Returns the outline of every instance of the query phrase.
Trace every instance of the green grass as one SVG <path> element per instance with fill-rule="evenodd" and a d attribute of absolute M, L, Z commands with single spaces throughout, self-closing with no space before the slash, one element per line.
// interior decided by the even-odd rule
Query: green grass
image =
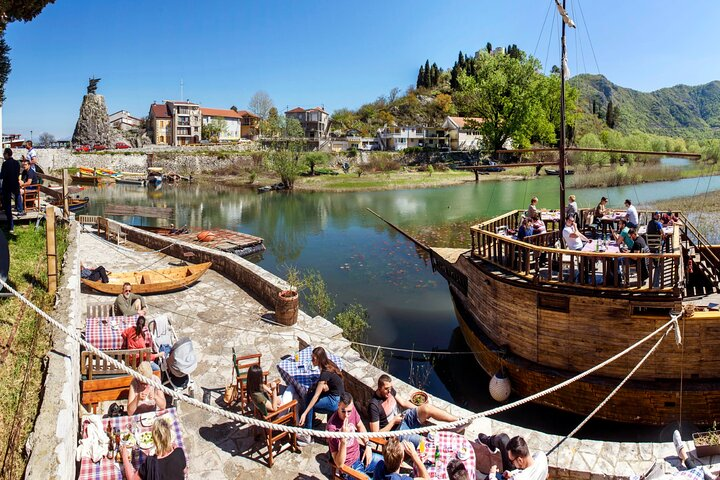
<path fill-rule="evenodd" d="M 51 347 L 50 327 L 29 308 L 22 309 L 22 303 L 14 297 L 0 300 L 0 351 L 4 351 L 9 338 L 15 329 L 15 336 L 10 349 L 0 367 L 0 433 L 0 455 L 4 456 L 16 413 L 20 427 L 19 434 L 13 449 L 8 454 L 3 478 L 22 478 L 25 467 L 24 444 L 33 428 L 39 404 L 43 377 L 43 358 Z M 15 227 L 15 236 L 10 236 L 4 231 L 10 247 L 10 269 L 8 283 L 21 293 L 27 293 L 30 300 L 47 312 L 53 311 L 54 297 L 47 293 L 46 241 L 44 227 L 35 231 L 34 224 Z M 57 225 L 57 258 L 61 261 L 67 248 L 67 228 Z M 22 385 L 27 368 L 30 372 L 23 394 Z M 37 334 L 35 350 L 31 353 L 33 338 Z M 12 469 L 7 469 L 12 462 Z"/>
<path fill-rule="evenodd" d="M 580 166 L 575 168 L 575 174 L 569 178 L 569 187 L 574 188 L 609 187 L 629 185 L 653 182 L 677 180 L 683 178 L 692 178 L 720 173 L 720 166 L 703 162 L 697 162 L 691 167 L 680 168 L 676 167 L 663 167 L 657 164 L 613 165 L 606 167 L 595 167 L 589 171 Z"/>
<path fill-rule="evenodd" d="M 435 172 L 431 175 L 427 172 L 416 172 L 412 171 L 402 172 L 386 173 L 364 173 L 359 177 L 354 173 L 329 176 L 303 177 L 296 182 L 295 188 L 305 190 L 328 191 L 384 190 L 389 189 L 416 188 L 424 188 L 457 184 L 475 180 L 472 172 Z"/>

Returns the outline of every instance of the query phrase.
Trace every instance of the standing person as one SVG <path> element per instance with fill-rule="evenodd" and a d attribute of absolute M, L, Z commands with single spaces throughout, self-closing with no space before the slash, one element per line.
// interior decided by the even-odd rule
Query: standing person
<path fill-rule="evenodd" d="M 11 199 L 15 201 L 18 211 L 22 213 L 22 202 L 20 194 L 20 185 L 19 181 L 20 171 L 20 165 L 18 161 L 14 159 L 10 148 L 5 148 L 3 154 L 4 161 L 0 170 L 0 180 L 2 183 L 1 195 L 2 203 L 10 233 L 14 234 L 14 225 L 11 204 Z"/>
<path fill-rule="evenodd" d="M 312 353 L 312 364 L 319 367 L 320 371 L 320 377 L 315 387 L 311 387 L 308 391 L 305 400 L 306 407 L 299 419 L 298 424 L 312 430 L 315 412 L 331 414 L 337 410 L 341 394 L 345 391 L 342 377 L 342 373 L 338 367 L 333 361 L 329 359 L 323 347 L 316 347 Z M 299 436 L 299 440 L 303 443 L 309 443 L 310 439 L 306 436 Z"/>
<path fill-rule="evenodd" d="M 328 438 L 328 445 L 334 462 L 336 466 L 346 465 L 358 472 L 372 475 L 377 465 L 383 459 L 380 454 L 374 453 L 366 440 L 354 438 Z M 349 392 L 343 392 L 340 397 L 337 411 L 327 420 L 327 432 L 367 432 L 353 403 L 353 398 Z"/>
<path fill-rule="evenodd" d="M 33 146 L 33 142 L 28 140 L 25 145 L 27 151 L 23 158 L 28 160 L 30 164 L 30 169 L 34 172 L 38 172 L 37 163 L 37 154 Z"/>
<path fill-rule="evenodd" d="M 570 195 L 568 198 L 568 204 L 566 207 L 565 217 L 572 215 L 576 220 L 577 222 L 578 214 L 578 208 L 575 195 Z"/>
<path fill-rule="evenodd" d="M 422 427 L 427 420 L 432 419 L 444 422 L 455 422 L 458 418 L 428 403 L 423 404 L 418 407 L 408 401 L 397 397 L 397 393 L 392 386 L 391 376 L 384 374 L 378 378 L 378 387 L 370 401 L 368 408 L 369 425 L 372 432 L 397 430 L 407 430 Z M 420 445 L 421 435 L 406 435 L 399 438 L 403 440 L 408 440 L 415 446 Z M 406 409 L 402 414 L 400 408 Z"/>
<path fill-rule="evenodd" d="M 626 214 L 627 226 L 630 228 L 637 228 L 639 220 L 638 219 L 638 213 L 636 207 L 632 205 L 631 199 L 626 199 L 624 203 L 627 209 Z"/>
<path fill-rule="evenodd" d="M 534 215 L 539 213 L 538 210 L 537 206 L 538 202 L 538 197 L 534 196 L 531 200 L 530 204 L 526 213 L 526 217 L 533 218 Z"/>
<path fill-rule="evenodd" d="M 125 282 L 123 286 L 123 292 L 117 296 L 114 305 L 114 309 L 116 313 L 119 313 L 124 316 L 143 315 L 147 315 L 147 306 L 143 297 L 139 295 L 131 293 L 132 289 L 132 285 L 128 282 Z"/>

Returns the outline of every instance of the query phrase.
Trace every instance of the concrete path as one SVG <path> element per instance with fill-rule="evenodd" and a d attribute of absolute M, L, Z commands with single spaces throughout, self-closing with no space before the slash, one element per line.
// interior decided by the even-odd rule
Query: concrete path
<path fill-rule="evenodd" d="M 260 318 L 268 311 L 248 294 L 223 276 L 210 269 L 199 282 L 185 291 L 147 297 L 149 316 L 163 312 L 171 313 L 177 335 L 191 337 L 198 359 L 198 367 L 191 377 L 196 383 L 195 397 L 213 405 L 223 406 L 222 396 L 224 387 L 231 380 L 232 346 L 239 355 L 258 352 L 262 354 L 262 366 L 270 371 L 270 378 L 280 378 L 275 367 L 281 356 L 297 351 L 298 341 L 290 329 L 269 324 Z M 301 453 L 284 452 L 275 457 L 273 469 L 266 468 L 264 458 L 260 459 L 253 447 L 258 447 L 250 429 L 221 417 L 182 403 L 179 410 L 190 471 L 189 478 L 233 479 L 248 478 L 305 479 L 330 477 L 325 458 L 327 447 L 319 444 L 303 447 Z M 79 234 L 81 261 L 87 266 L 103 265 L 108 271 L 127 271 L 148 268 L 167 268 L 176 258 L 152 252 L 133 244 L 113 245 L 90 233 Z M 114 297 L 97 294 L 83 287 L 84 302 L 112 302 Z"/>

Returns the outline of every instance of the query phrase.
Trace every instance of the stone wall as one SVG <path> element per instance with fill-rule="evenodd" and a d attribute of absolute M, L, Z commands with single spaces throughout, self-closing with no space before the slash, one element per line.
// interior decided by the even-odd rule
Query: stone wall
<path fill-rule="evenodd" d="M 57 329 L 53 329 L 52 336 L 53 349 L 47 355 L 48 360 L 42 401 L 33 431 L 27 443 L 30 456 L 26 471 L 25 479 L 72 479 L 76 477 L 76 453 L 80 398 L 79 386 L 80 378 L 79 345 Z M 80 259 L 77 238 L 79 227 L 76 222 L 71 222 L 68 237 L 68 247 L 63 260 L 62 276 L 57 294 L 58 300 L 52 315 L 72 331 L 82 328 L 81 322 L 84 317 L 80 311 Z"/>
<path fill-rule="evenodd" d="M 45 172 L 57 171 L 66 168 L 82 167 L 97 168 L 105 168 L 119 171 L 146 172 L 147 164 L 147 155 L 142 152 L 127 154 L 123 154 L 77 153 L 73 151 L 65 149 L 36 149 L 38 156 L 38 162 Z M 24 152 L 23 150 L 21 154 L 15 153 L 15 158 L 19 158 Z"/>

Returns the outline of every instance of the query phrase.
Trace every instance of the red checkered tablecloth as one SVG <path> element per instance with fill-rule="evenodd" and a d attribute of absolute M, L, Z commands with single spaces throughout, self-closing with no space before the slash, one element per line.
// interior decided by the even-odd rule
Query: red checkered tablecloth
<path fill-rule="evenodd" d="M 88 342 L 94 346 L 102 350 L 117 350 L 122 349 L 123 345 L 122 333 L 125 329 L 136 325 L 137 316 L 113 316 L 109 317 L 94 317 L 86 319 L 85 337 Z M 145 331 L 149 346 L 153 344 L 149 332 Z"/>
<path fill-rule="evenodd" d="M 447 470 L 447 465 L 452 459 L 457 457 L 457 453 L 464 447 L 469 455 L 463 462 L 466 468 L 469 480 L 476 480 L 476 456 L 471 444 L 464 436 L 451 432 L 435 432 L 434 443 L 426 440 L 425 453 L 425 457 L 434 463 L 436 449 L 440 450 L 440 456 L 436 464 L 427 468 L 430 477 L 436 479 L 448 479 Z"/>
<path fill-rule="evenodd" d="M 98 463 L 93 463 L 90 458 L 83 457 L 81 462 L 78 480 L 123 480 L 122 464 L 109 459 L 105 457 Z M 103 425 L 106 429 L 109 421 L 113 430 L 117 428 L 122 432 L 129 431 L 133 421 L 137 424 L 141 432 L 150 431 L 152 426 L 152 422 L 146 422 L 149 427 L 143 426 L 140 422 L 140 415 L 136 415 L 131 417 L 126 416 L 109 418 L 103 419 Z M 157 416 L 168 415 L 171 420 L 172 430 L 174 434 L 174 445 L 178 448 L 184 448 L 180 425 L 177 416 L 175 408 L 171 408 L 156 412 Z M 136 471 L 145 460 L 147 454 L 140 448 L 140 455 L 131 457 L 135 460 L 134 465 Z M 83 437 L 85 434 L 85 425 L 83 425 Z"/>

